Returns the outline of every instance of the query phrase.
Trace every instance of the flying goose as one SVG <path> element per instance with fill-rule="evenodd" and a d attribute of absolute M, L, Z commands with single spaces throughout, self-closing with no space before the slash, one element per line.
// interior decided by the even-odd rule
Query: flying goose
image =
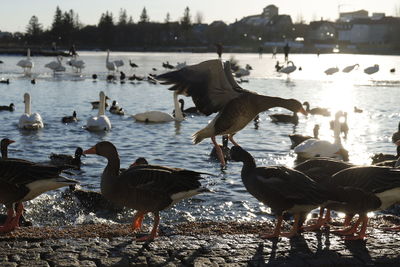
<path fill-rule="evenodd" d="M 19 222 L 23 212 L 23 206 L 22 202 L 31 200 L 43 193 L 52 190 L 57 189 L 64 186 L 77 184 L 77 181 L 69 179 L 61 175 L 63 171 L 63 167 L 57 167 L 49 165 L 40 164 L 20 159 L 1 158 L 0 161 L 0 203 L 6 205 L 8 217 L 5 224 L 0 227 L 0 232 L 10 232 L 19 226 Z M 14 212 L 16 209 L 16 215 Z"/>
<path fill-rule="evenodd" d="M 159 212 L 173 205 L 179 201 L 209 190 L 201 186 L 200 179 L 202 179 L 201 173 L 194 171 L 182 169 L 177 169 L 154 165 L 139 165 L 133 166 L 120 173 L 120 159 L 116 148 L 111 142 L 103 141 L 98 143 L 90 149 L 84 151 L 84 154 L 96 154 L 107 158 L 108 162 L 101 177 L 101 192 L 105 198 L 119 206 L 130 208 L 137 210 L 132 223 L 133 230 L 137 230 L 141 228 L 142 223 L 144 216 L 148 213 L 153 213 L 155 217 L 153 227 L 150 235 L 138 240 L 150 240 L 156 237 L 160 218 Z"/>
<path fill-rule="evenodd" d="M 170 72 L 157 76 L 157 79 L 162 81 L 163 84 L 172 85 L 170 89 L 180 94 L 191 96 L 194 103 L 200 112 L 208 116 L 213 113 L 218 113 L 210 123 L 204 128 L 193 135 L 193 141 L 196 145 L 206 138 L 211 138 L 222 166 L 224 167 L 225 163 L 222 152 L 215 139 L 216 135 L 228 135 L 229 140 L 235 145 L 239 145 L 233 139 L 233 135 L 242 129 L 261 112 L 273 107 L 282 107 L 292 111 L 307 114 L 300 102 L 294 99 L 286 99 L 262 95 L 242 89 L 233 78 L 229 60 L 224 64 L 219 60 L 209 60 L 201 63 L 183 68 L 180 70 Z"/>
<path fill-rule="evenodd" d="M 278 218 L 276 226 L 272 234 L 263 235 L 262 238 L 275 238 L 281 236 L 292 237 L 298 233 L 300 217 L 305 215 L 315 208 L 327 201 L 325 190 L 317 183 L 301 172 L 282 166 L 256 167 L 255 161 L 252 155 L 239 146 L 233 146 L 231 149 L 231 156 L 232 160 L 244 162 L 241 174 L 243 183 L 248 192 L 258 200 L 270 207 L 272 211 Z M 281 233 L 280 230 L 283 218 L 282 216 L 284 212 L 288 212 L 294 215 L 294 222 L 291 231 L 287 233 Z"/>

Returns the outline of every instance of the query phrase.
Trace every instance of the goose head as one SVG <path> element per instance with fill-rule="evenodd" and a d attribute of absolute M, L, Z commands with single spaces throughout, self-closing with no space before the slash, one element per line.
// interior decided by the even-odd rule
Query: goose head
<path fill-rule="evenodd" d="M 10 103 L 9 108 L 10 111 L 14 111 L 15 110 L 15 106 L 14 103 Z"/>
<path fill-rule="evenodd" d="M 302 103 L 295 99 L 288 99 L 287 105 L 287 107 L 284 107 L 291 111 L 295 113 L 301 112 L 303 115 L 308 115 L 307 111 L 304 109 Z"/>
<path fill-rule="evenodd" d="M 15 141 L 8 138 L 3 138 L 0 143 L 0 147 L 2 158 L 7 158 L 7 149 L 9 145 L 15 142 Z"/>
<path fill-rule="evenodd" d="M 87 150 L 83 151 L 83 154 L 96 154 L 104 157 L 108 159 L 112 159 L 117 158 L 119 159 L 118 153 L 116 148 L 111 142 L 107 141 L 103 141 L 96 144 L 96 145 Z"/>

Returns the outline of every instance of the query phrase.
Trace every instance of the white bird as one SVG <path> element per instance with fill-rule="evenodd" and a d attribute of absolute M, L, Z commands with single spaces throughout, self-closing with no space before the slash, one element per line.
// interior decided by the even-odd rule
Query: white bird
<path fill-rule="evenodd" d="M 66 71 L 66 69 L 62 64 L 62 57 L 60 56 L 58 56 L 56 57 L 57 61 L 52 61 L 46 64 L 45 67 L 49 68 L 49 69 L 53 70 L 53 73 L 56 74 L 56 72 L 62 72 Z"/>
<path fill-rule="evenodd" d="M 360 64 L 353 64 L 355 65 L 350 65 L 344 68 L 343 68 L 342 72 L 347 73 L 351 72 L 356 66 L 358 69 L 359 65 Z"/>
<path fill-rule="evenodd" d="M 329 68 L 324 71 L 326 75 L 331 75 L 339 71 L 339 68 L 337 67 L 331 67 L 333 68 Z"/>
<path fill-rule="evenodd" d="M 174 90 L 173 96 L 175 112 L 175 117 L 170 114 L 164 112 L 158 111 L 150 111 L 133 115 L 132 116 L 136 121 L 143 122 L 162 122 L 179 121 L 183 121 L 184 117 L 179 104 L 178 99 L 178 92 Z"/>
<path fill-rule="evenodd" d="M 375 73 L 379 71 L 379 66 L 380 65 L 376 64 L 375 65 L 364 69 L 364 73 L 365 73 L 370 75 Z"/>
<path fill-rule="evenodd" d="M 292 61 L 288 61 L 287 64 L 287 66 L 280 69 L 279 72 L 284 73 L 289 75 L 290 73 L 294 72 L 297 68 Z"/>
<path fill-rule="evenodd" d="M 67 64 L 71 66 L 73 70 L 75 67 L 75 71 L 78 73 L 82 72 L 82 69 L 85 68 L 85 62 L 83 60 L 79 60 L 78 61 L 77 56 L 75 53 L 71 59 L 67 61 Z"/>
<path fill-rule="evenodd" d="M 100 103 L 98 113 L 98 115 L 96 116 L 91 117 L 87 120 L 86 129 L 90 131 L 107 131 L 111 129 L 111 123 L 109 119 L 105 114 L 105 101 L 106 97 L 103 91 L 101 91 L 99 95 L 100 97 Z"/>
<path fill-rule="evenodd" d="M 27 58 L 25 59 L 20 60 L 17 64 L 17 66 L 23 67 L 24 73 L 30 73 L 33 67 L 34 67 L 34 63 L 31 58 L 30 55 L 30 50 L 28 47 L 27 52 Z"/>
<path fill-rule="evenodd" d="M 343 112 L 340 111 L 335 114 L 334 129 L 334 136 L 335 140 L 334 143 L 325 140 L 321 140 L 313 138 L 307 140 L 303 142 L 294 148 L 294 152 L 300 157 L 298 158 L 306 159 L 318 157 L 327 157 L 340 159 L 348 162 L 348 151 L 344 149 L 341 143 L 340 136 L 340 119 L 343 115 Z"/>
<path fill-rule="evenodd" d="M 124 65 L 124 62 L 122 60 L 118 60 L 110 61 L 109 58 L 110 51 L 108 50 L 107 49 L 106 65 L 106 69 L 107 67 L 108 71 L 113 71 L 113 72 L 118 70 L 118 68 Z"/>
<path fill-rule="evenodd" d="M 39 113 L 31 113 L 31 101 L 29 93 L 25 93 L 24 96 L 25 109 L 25 113 L 21 115 L 18 126 L 22 129 L 35 130 L 39 129 L 44 127 L 44 125 L 41 117 Z"/>

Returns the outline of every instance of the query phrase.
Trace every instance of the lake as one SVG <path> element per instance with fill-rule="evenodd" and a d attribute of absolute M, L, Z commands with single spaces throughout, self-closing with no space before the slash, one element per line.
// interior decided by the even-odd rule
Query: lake
<path fill-rule="evenodd" d="M 162 223 L 172 223 L 197 220 L 240 220 L 271 220 L 270 210 L 247 193 L 242 183 L 240 175 L 242 163 L 229 162 L 226 171 L 222 173 L 218 162 L 210 161 L 209 156 L 212 146 L 209 139 L 197 145 L 191 144 L 191 135 L 206 125 L 216 115 L 187 117 L 182 123 L 173 122 L 157 124 L 136 123 L 130 115 L 151 110 L 173 112 L 172 94 L 167 86 L 145 82 L 110 83 L 106 81 L 105 52 L 78 52 L 81 60 L 85 61 L 86 67 L 81 74 L 74 74 L 68 65 L 65 73 L 55 75 L 43 65 L 56 59 L 45 57 L 32 57 L 35 64 L 31 77 L 26 77 L 16 63 L 24 57 L 0 55 L 0 78 L 10 79 L 10 84 L 0 84 L 0 105 L 9 105 L 12 101 L 17 109 L 13 112 L 0 112 L 1 127 L 0 138 L 8 137 L 17 141 L 9 147 L 9 156 L 40 162 L 48 162 L 50 153 L 73 154 L 77 146 L 87 149 L 103 140 L 111 141 L 118 149 L 121 160 L 121 167 L 127 167 L 138 157 L 145 157 L 150 163 L 211 173 L 217 177 L 206 176 L 203 182 L 213 193 L 202 194 L 180 203 L 162 213 Z M 283 54 L 276 59 L 265 53 L 261 59 L 258 54 L 224 54 L 223 59 L 227 60 L 234 57 L 242 67 L 249 63 L 253 68 L 247 82 L 242 84 L 243 88 L 262 94 L 296 99 L 310 102 L 312 108 L 317 106 L 329 108 L 333 114 L 338 110 L 346 111 L 348 115 L 349 135 L 342 143 L 349 152 L 351 162 L 357 164 L 371 164 L 370 156 L 376 153 L 396 154 L 395 147 L 391 142 L 391 136 L 397 129 L 400 118 L 399 102 L 400 98 L 400 56 L 392 56 L 328 54 L 296 54 L 288 56 L 301 71 L 297 70 L 288 77 L 275 71 L 276 60 L 283 62 Z M 320 138 L 333 141 L 333 133 L 329 128 L 329 121 L 334 117 L 307 116 L 299 115 L 299 125 L 272 123 L 268 114 L 288 112 L 278 107 L 261 114 L 258 127 L 251 123 L 236 135 L 235 140 L 255 157 L 258 166 L 282 164 L 293 167 L 295 156 L 288 135 L 294 132 L 311 135 L 315 124 L 320 124 Z M 77 203 L 66 201 L 61 197 L 63 189 L 40 196 L 27 204 L 27 217 L 37 225 L 57 225 L 96 222 L 131 222 L 132 210 L 113 216 L 101 216 L 97 214 L 85 214 L 77 208 Z M 126 63 L 121 69 L 127 76 L 154 73 L 163 73 L 162 62 L 195 64 L 205 60 L 217 58 L 215 53 L 196 54 L 188 53 L 135 53 L 111 52 L 110 60 L 121 59 Z M 89 117 L 97 114 L 97 110 L 92 110 L 90 102 L 98 100 L 100 91 L 104 91 L 111 100 L 115 100 L 127 111 L 124 117 L 106 113 L 112 124 L 112 130 L 103 134 L 90 133 L 83 128 Z M 84 188 L 99 190 L 100 176 L 107 162 L 104 157 L 89 155 L 83 161 L 82 170 L 74 176 Z M 32 101 L 32 112 L 40 112 L 46 128 L 33 132 L 20 131 L 17 126 L 19 118 L 24 111 L 23 96 L 24 92 L 30 92 Z M 330 67 L 343 67 L 357 63 L 361 66 L 349 73 L 339 72 L 329 76 L 323 72 Z M 63 116 L 70 115 L 75 110 L 80 121 L 76 124 L 65 125 L 60 122 Z M 380 64 L 380 71 L 372 75 L 364 74 L 363 69 L 375 64 Z M 139 66 L 135 71 L 128 64 L 129 58 Z M 353 113 L 353 106 L 363 109 L 364 113 Z M 190 98 L 185 98 L 186 107 L 194 105 Z M 91 77 L 95 72 L 99 77 L 96 83 Z M 33 76 L 36 80 L 36 84 L 29 83 Z M 389 72 L 393 68 L 398 68 L 397 72 Z"/>

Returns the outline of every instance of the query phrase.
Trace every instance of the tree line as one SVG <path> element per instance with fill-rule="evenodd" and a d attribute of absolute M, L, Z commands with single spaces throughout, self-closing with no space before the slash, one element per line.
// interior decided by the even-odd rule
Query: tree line
<path fill-rule="evenodd" d="M 195 47 L 204 46 L 211 46 L 215 43 L 224 43 L 224 45 L 252 45 L 257 48 L 260 44 L 259 39 L 243 38 L 243 30 L 233 24 L 229 26 L 222 22 L 209 24 L 202 23 L 203 17 L 201 13 L 197 13 L 193 20 L 189 7 L 185 8 L 182 16 L 179 21 L 172 21 L 168 12 L 163 22 L 152 22 L 145 7 L 143 8 L 139 20 L 135 23 L 132 16 L 128 16 L 126 9 L 120 9 L 119 15 L 116 19 L 111 12 L 107 11 L 101 15 L 97 25 L 84 25 L 79 21 L 79 16 L 74 10 L 64 11 L 57 6 L 52 24 L 49 29 L 44 29 L 37 16 L 33 15 L 29 21 L 25 33 L 15 33 L 7 40 L 1 41 L 11 44 L 50 47 L 57 49 L 67 48 L 73 44 L 80 49 L 106 49 L 104 48 L 127 50 L 191 46 Z M 251 29 L 252 33 L 260 36 L 264 34 L 261 29 Z M 269 36 L 264 36 L 264 41 Z"/>

